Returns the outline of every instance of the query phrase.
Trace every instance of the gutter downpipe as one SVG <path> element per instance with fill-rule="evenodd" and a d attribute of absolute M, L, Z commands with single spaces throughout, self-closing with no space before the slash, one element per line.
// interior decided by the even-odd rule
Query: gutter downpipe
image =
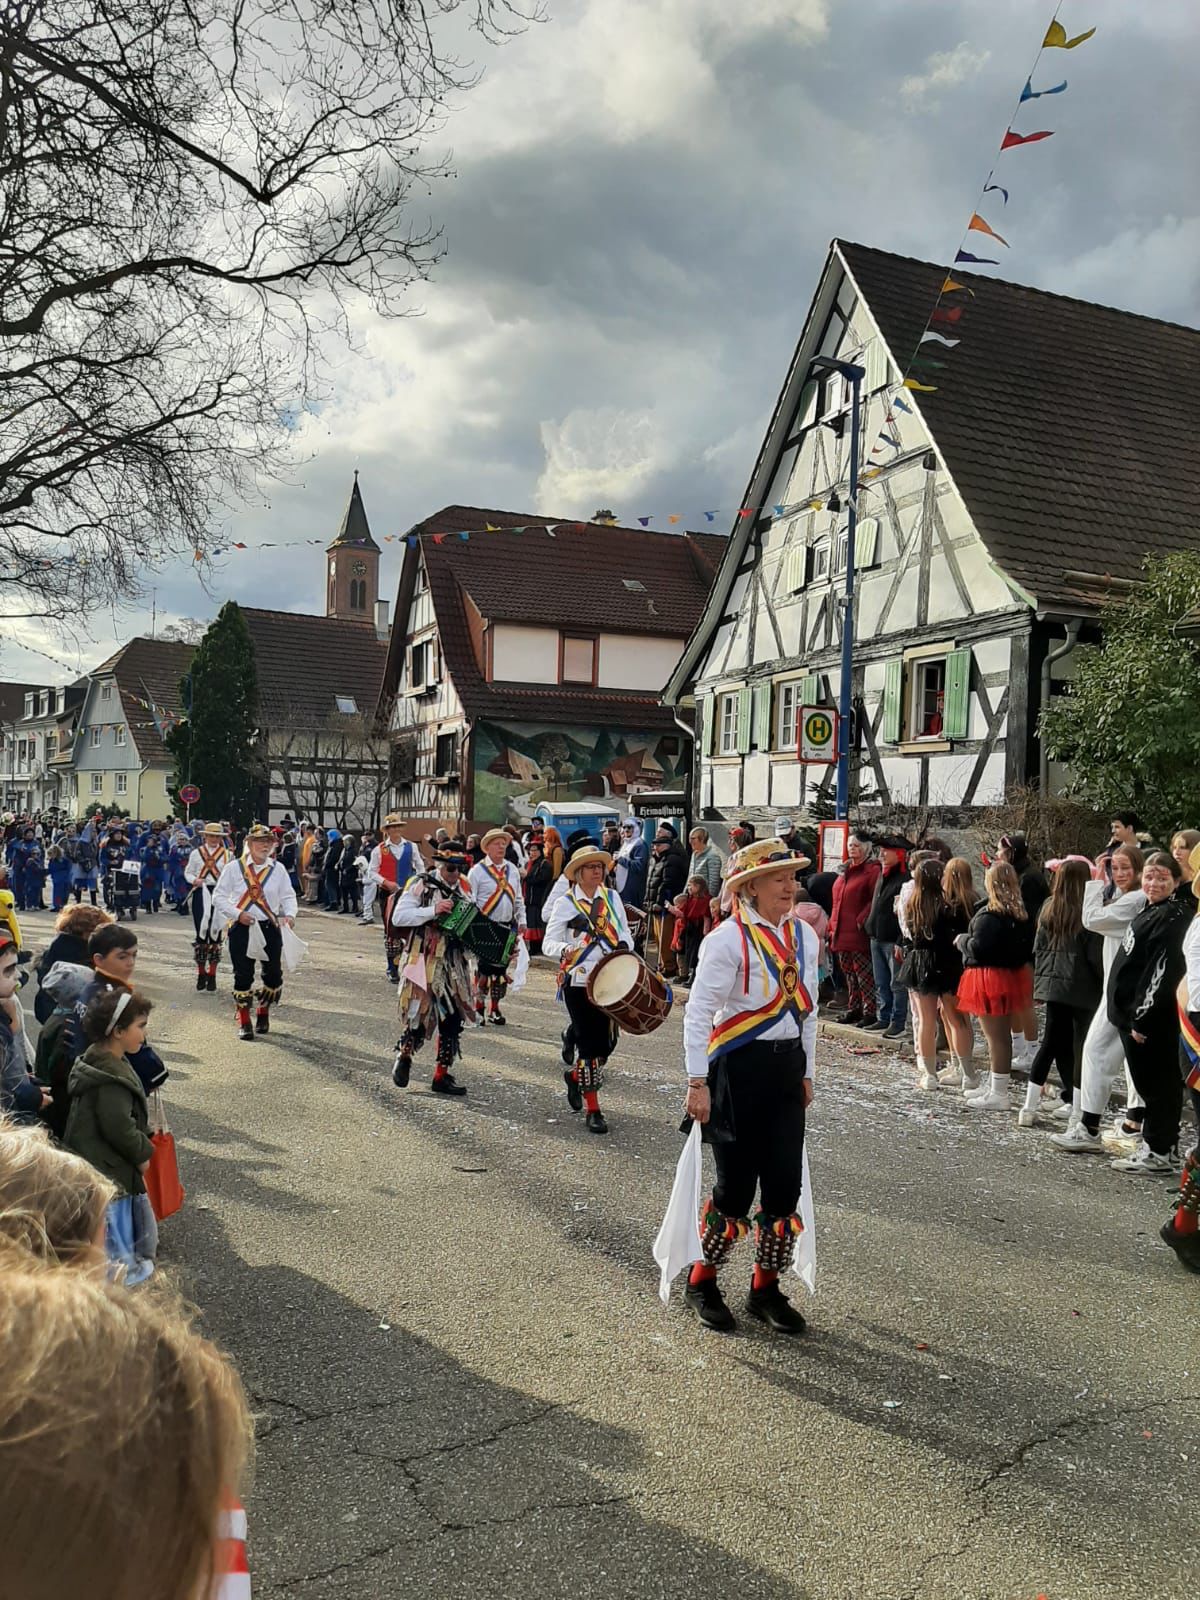
<path fill-rule="evenodd" d="M 1051 697 L 1053 665 L 1073 652 L 1077 645 L 1082 619 L 1072 618 L 1067 623 L 1065 640 L 1047 653 L 1042 664 L 1039 717 L 1048 708 Z M 1049 787 L 1049 756 L 1039 730 L 1039 791 L 1043 797 L 1047 796 Z"/>
<path fill-rule="evenodd" d="M 681 718 L 679 702 L 672 702 L 670 707 L 674 722 L 690 741 L 692 754 L 690 782 L 693 816 L 692 827 L 700 824 L 700 809 L 699 800 L 702 777 L 703 752 L 698 749 L 699 732 L 696 727 L 690 726 Z M 699 706 L 693 690 L 693 721 L 699 713 Z"/>

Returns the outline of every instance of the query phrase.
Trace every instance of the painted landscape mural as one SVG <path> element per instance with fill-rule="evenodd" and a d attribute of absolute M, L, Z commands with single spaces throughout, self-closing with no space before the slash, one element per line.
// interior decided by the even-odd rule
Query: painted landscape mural
<path fill-rule="evenodd" d="M 631 792 L 675 787 L 684 781 L 689 756 L 683 734 L 542 725 L 516 725 L 479 720 L 474 733 L 474 815 L 480 822 L 526 821 L 540 802 L 588 799 L 620 801 Z"/>

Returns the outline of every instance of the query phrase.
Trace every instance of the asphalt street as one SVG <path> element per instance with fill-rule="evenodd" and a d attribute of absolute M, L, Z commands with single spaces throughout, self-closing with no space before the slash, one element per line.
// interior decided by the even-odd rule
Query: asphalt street
<path fill-rule="evenodd" d="M 395 993 L 383 978 L 380 930 L 308 912 L 298 925 L 311 956 L 287 989 L 269 1040 L 237 1042 L 225 963 L 216 997 L 193 993 L 189 920 L 141 916 L 139 980 L 157 1004 L 150 1031 L 173 1073 L 167 1090 L 188 1194 L 185 1210 L 163 1227 L 163 1259 L 240 1365 L 258 1419 L 257 1475 L 248 1501 L 255 1596 L 331 1600 L 371 1597 L 759 1597 L 764 1600 L 1069 1600 L 1195 1595 L 1200 1422 L 1199 1280 L 1184 1274 L 1156 1237 L 1174 1185 L 1119 1175 L 1097 1158 L 1062 1156 L 1010 1116 L 969 1114 L 950 1094 L 921 1095 L 900 1058 L 823 1037 L 809 1136 L 818 1239 L 818 1295 L 805 1300 L 809 1335 L 791 1343 L 753 1324 L 726 1338 L 700 1330 L 676 1294 L 664 1309 L 650 1252 L 680 1148 L 681 1009 L 648 1040 L 623 1039 L 602 1098 L 612 1133 L 591 1137 L 564 1102 L 552 981 L 544 970 L 508 1005 L 509 1027 L 468 1033 L 460 1075 L 471 1091 L 463 1102 L 430 1095 L 428 1050 L 404 1093 L 389 1083 Z M 746 1245 L 725 1278 L 735 1308 L 751 1264 Z"/>

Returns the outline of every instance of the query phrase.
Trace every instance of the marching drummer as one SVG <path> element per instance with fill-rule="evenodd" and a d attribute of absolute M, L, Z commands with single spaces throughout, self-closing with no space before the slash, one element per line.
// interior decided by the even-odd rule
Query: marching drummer
<path fill-rule="evenodd" d="M 560 958 L 559 998 L 564 1001 L 571 1020 L 576 1062 L 564 1071 L 568 1104 L 574 1112 L 586 1108 L 586 1126 L 591 1133 L 604 1134 L 609 1128 L 599 1107 L 598 1092 L 603 1080 L 603 1067 L 616 1045 L 617 1028 L 607 1014 L 588 999 L 587 982 L 592 970 L 604 957 L 619 949 L 633 950 L 633 941 L 622 900 L 615 890 L 605 887 L 605 877 L 612 867 L 612 857 L 602 849 L 588 845 L 575 850 L 563 871 L 569 885 L 550 910 L 542 948 L 547 956 Z"/>
<path fill-rule="evenodd" d="M 526 928 L 526 911 L 520 874 L 516 866 L 504 856 L 512 840 L 504 829 L 494 828 L 483 835 L 481 845 L 485 857 L 470 869 L 467 880 L 468 890 L 482 915 L 506 929 L 516 928 L 520 933 Z M 488 1020 L 497 1025 L 505 1025 L 506 1019 L 501 1012 L 500 1003 L 507 991 L 507 966 L 488 961 L 478 956 L 475 984 L 475 1007 L 477 1023 L 485 1024 L 485 1006 Z"/>
<path fill-rule="evenodd" d="M 392 1072 L 393 1082 L 401 1089 L 409 1084 L 413 1054 L 430 1038 L 437 1034 L 435 1067 L 431 1088 L 436 1094 L 464 1096 L 467 1088 L 457 1082 L 450 1069 L 461 1050 L 462 1027 L 473 1016 L 471 959 L 465 945 L 438 925 L 468 900 L 461 878 L 468 865 L 466 855 L 450 845 L 434 852 L 433 870 L 411 877 L 403 889 L 392 897 L 390 917 L 394 929 L 408 931 L 408 939 L 398 954 L 401 965 L 398 999 L 400 1026 Z"/>
<path fill-rule="evenodd" d="M 812 1100 L 819 948 L 813 929 L 790 916 L 796 873 L 810 864 L 774 839 L 750 844 L 729 859 L 725 885 L 732 895 L 732 914 L 703 940 L 684 1020 L 688 1112 L 711 1138 L 718 1180 L 699 1220 L 703 1259 L 692 1266 L 685 1295 L 706 1327 L 728 1332 L 736 1325 L 717 1283 L 717 1270 L 750 1227 L 750 1211 L 757 1191 L 755 1268 L 745 1310 L 778 1332 L 802 1334 L 806 1322 L 779 1289 L 779 1274 L 790 1266 L 802 1226 L 799 1213 L 806 1111 Z"/>

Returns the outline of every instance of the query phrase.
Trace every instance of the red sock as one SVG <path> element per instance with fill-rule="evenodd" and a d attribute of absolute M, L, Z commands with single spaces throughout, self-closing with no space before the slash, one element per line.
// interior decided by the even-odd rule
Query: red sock
<path fill-rule="evenodd" d="M 717 1277 L 717 1268 L 704 1261 L 700 1261 L 692 1264 L 689 1275 L 689 1284 L 696 1285 L 705 1282 L 715 1281 Z"/>
<path fill-rule="evenodd" d="M 589 1113 L 599 1111 L 598 1093 L 595 1091 L 584 1091 L 583 1096 L 585 1111 Z"/>
<path fill-rule="evenodd" d="M 778 1272 L 762 1268 L 756 1263 L 753 1270 L 752 1289 L 756 1291 L 774 1284 L 778 1278 Z"/>
<path fill-rule="evenodd" d="M 443 1064 L 437 1062 L 433 1076 L 433 1081 L 436 1082 L 447 1076 L 448 1070 Z"/>

